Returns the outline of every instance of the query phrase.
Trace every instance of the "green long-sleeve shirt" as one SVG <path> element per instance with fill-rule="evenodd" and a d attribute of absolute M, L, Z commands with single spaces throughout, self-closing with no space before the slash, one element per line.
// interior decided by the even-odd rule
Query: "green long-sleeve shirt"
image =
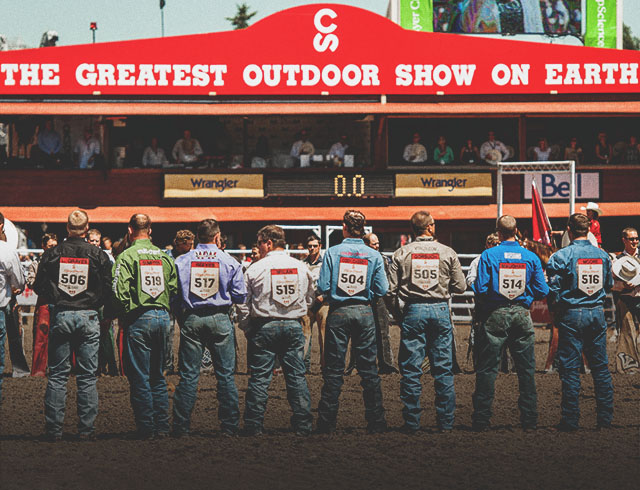
<path fill-rule="evenodd" d="M 139 239 L 134 241 L 133 245 L 118 256 L 114 268 L 113 292 L 116 304 L 124 313 L 128 314 L 139 308 L 157 308 L 169 310 L 171 298 L 178 293 L 177 274 L 173 259 L 159 248 L 153 245 L 149 239 Z"/>

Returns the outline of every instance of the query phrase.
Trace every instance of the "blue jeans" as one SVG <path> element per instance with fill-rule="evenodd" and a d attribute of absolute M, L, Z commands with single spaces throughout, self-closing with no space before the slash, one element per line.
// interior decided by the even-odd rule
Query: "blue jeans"
<path fill-rule="evenodd" d="M 151 309 L 142 313 L 126 328 L 125 339 L 125 348 L 127 364 L 125 371 L 130 383 L 130 399 L 138 432 L 142 435 L 149 435 L 157 433 L 165 433 L 169 431 L 169 405 L 166 381 L 163 374 L 167 345 L 167 337 L 170 327 L 170 321 L 168 311 L 161 309 Z"/>
<path fill-rule="evenodd" d="M 593 377 L 597 411 L 597 425 L 602 426 L 610 426 L 613 415 L 613 389 L 611 377 L 608 367 L 608 358 L 606 348 L 606 331 L 607 327 L 602 307 L 570 309 L 556 314 L 555 318 L 559 331 L 558 354 L 560 366 L 559 372 L 562 385 L 562 394 L 561 411 L 562 423 L 572 427 L 578 427 L 580 414 L 579 407 L 580 381 L 580 371 L 583 350 L 587 360 Z"/>
<path fill-rule="evenodd" d="M 49 336 L 48 355 L 49 374 L 44 403 L 45 407 L 45 429 L 47 434 L 58 436 L 62 435 L 67 391 L 66 387 L 71 369 L 71 353 L 76 352 L 76 368 L 78 431 L 81 435 L 94 433 L 94 422 L 98 412 L 98 396 L 96 383 L 100 330 L 99 320 L 97 310 L 68 310 L 58 311 L 54 308 Z"/>
<path fill-rule="evenodd" d="M 508 346 L 516 367 L 520 394 L 518 400 L 521 424 L 524 428 L 537 426 L 537 394 L 535 382 L 535 362 L 534 347 L 535 333 L 529 310 L 519 305 L 500 307 L 491 312 L 476 331 L 476 349 L 477 359 L 475 392 L 472 397 L 474 410 L 472 416 L 473 424 L 479 427 L 489 426 L 492 413 L 491 409 L 495 391 L 495 381 L 499 367 L 504 343 Z"/>
<path fill-rule="evenodd" d="M 439 303 L 420 303 L 407 305 L 401 328 L 401 339 L 399 357 L 399 365 L 402 378 L 400 385 L 400 397 L 404 404 L 403 417 L 407 426 L 417 430 L 420 426 L 421 407 L 420 407 L 422 364 L 426 354 L 429 358 L 431 366 L 431 373 L 434 379 L 436 413 L 438 426 L 443 429 L 451 429 L 454 423 L 455 401 L 454 378 L 452 367 L 452 353 L 453 333 L 448 302 Z"/>
<path fill-rule="evenodd" d="M 213 313 L 207 309 L 193 311 L 186 315 L 180 329 L 179 366 L 180 382 L 175 390 L 173 408 L 173 428 L 175 432 L 188 433 L 190 426 L 190 418 L 196 399 L 196 394 L 204 348 L 207 347 L 211 353 L 217 381 L 217 397 L 219 404 L 218 415 L 223 432 L 237 433 L 239 420 L 238 393 L 234 377 L 236 352 L 235 354 L 234 329 L 228 313 L 221 312 Z"/>
<path fill-rule="evenodd" d="M 246 430 L 262 431 L 268 395 L 268 388 L 272 378 L 276 356 L 283 370 L 287 392 L 287 397 L 293 413 L 291 423 L 295 431 L 310 432 L 312 428 L 312 420 L 310 395 L 305 375 L 305 367 L 303 357 L 305 340 L 299 320 L 271 319 L 265 323 L 252 325 L 252 331 L 247 338 L 248 361 L 250 372 L 246 397 L 244 420 Z"/>
<path fill-rule="evenodd" d="M 2 382 L 4 375 L 4 362 L 5 350 L 6 328 L 6 315 L 5 308 L 0 308 L 0 405 L 2 401 Z"/>
<path fill-rule="evenodd" d="M 356 366 L 361 379 L 365 409 L 365 417 L 369 428 L 385 423 L 385 419 L 382 398 L 381 383 L 376 364 L 377 353 L 376 342 L 376 331 L 372 309 L 370 305 L 347 305 L 345 306 L 332 306 L 328 316 L 326 326 L 324 382 L 321 392 L 321 399 L 318 407 L 319 417 L 318 424 L 330 429 L 334 429 L 336 425 L 340 394 L 343 383 L 345 364 L 345 358 L 350 337 L 352 342 L 353 353 L 356 358 Z"/>

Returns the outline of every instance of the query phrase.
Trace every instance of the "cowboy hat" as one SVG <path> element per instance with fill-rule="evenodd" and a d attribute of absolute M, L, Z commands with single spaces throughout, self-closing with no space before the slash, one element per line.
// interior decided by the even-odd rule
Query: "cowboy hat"
<path fill-rule="evenodd" d="M 495 149 L 491 149 L 493 150 L 489 150 L 485 158 L 486 162 L 494 165 L 502 161 L 502 154 L 499 150 Z"/>
<path fill-rule="evenodd" d="M 626 255 L 614 261 L 612 269 L 613 274 L 619 279 L 634 286 L 640 285 L 640 262 L 631 256 Z"/>
<path fill-rule="evenodd" d="M 603 211 L 599 208 L 597 203 L 593 202 L 588 202 L 586 206 L 587 207 L 583 206 L 581 208 L 582 211 L 590 210 L 594 211 L 598 216 L 599 218 L 603 213 Z"/>

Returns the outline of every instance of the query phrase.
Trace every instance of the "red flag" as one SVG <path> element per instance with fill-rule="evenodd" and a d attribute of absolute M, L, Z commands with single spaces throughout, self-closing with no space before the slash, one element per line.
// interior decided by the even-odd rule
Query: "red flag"
<path fill-rule="evenodd" d="M 533 232 L 533 240 L 551 246 L 551 226 L 542 201 L 538 192 L 535 181 L 532 178 L 532 210 Z"/>

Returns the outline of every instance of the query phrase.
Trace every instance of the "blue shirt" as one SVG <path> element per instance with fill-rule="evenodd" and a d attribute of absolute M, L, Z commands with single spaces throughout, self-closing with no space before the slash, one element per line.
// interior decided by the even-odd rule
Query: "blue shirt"
<path fill-rule="evenodd" d="M 57 154 L 61 149 L 62 144 L 61 139 L 57 132 L 53 130 L 49 131 L 45 129 L 39 133 L 37 141 L 38 145 L 47 155 L 52 154 Z"/>
<path fill-rule="evenodd" d="M 336 304 L 349 300 L 367 302 L 371 302 L 374 297 L 382 297 L 387 293 L 389 286 L 385 271 L 381 254 L 375 250 L 365 245 L 362 239 L 356 238 L 345 238 L 341 244 L 329 248 L 325 253 L 321 268 L 317 287 L 320 294 L 326 295 L 330 303 Z M 349 294 L 350 290 L 354 294 Z"/>
<path fill-rule="evenodd" d="M 542 299 L 550 292 L 545 280 L 540 259 L 533 253 L 523 248 L 515 241 L 504 241 L 500 245 L 488 249 L 483 252 L 480 258 L 477 277 L 472 286 L 473 291 L 481 297 L 484 307 L 493 310 L 501 306 L 520 305 L 529 308 L 534 299 Z M 500 275 L 501 263 L 504 271 L 506 264 L 524 264 L 526 269 L 525 276 L 524 292 L 510 300 L 500 293 Z"/>
<path fill-rule="evenodd" d="M 228 254 L 221 250 L 214 244 L 198 244 L 195 249 L 178 257 L 175 261 L 178 276 L 179 294 L 181 301 L 181 308 L 185 310 L 219 306 L 229 306 L 233 303 L 237 304 L 244 303 L 247 295 L 241 264 Z M 213 285 L 217 277 L 217 287 Z"/>
<path fill-rule="evenodd" d="M 548 300 L 551 307 L 565 308 L 580 307 L 588 308 L 602 306 L 607 293 L 612 289 L 613 281 L 611 270 L 611 261 L 607 253 L 594 246 L 587 240 L 579 239 L 574 241 L 568 246 L 553 254 L 550 259 L 547 268 L 547 273 L 550 292 Z"/>

